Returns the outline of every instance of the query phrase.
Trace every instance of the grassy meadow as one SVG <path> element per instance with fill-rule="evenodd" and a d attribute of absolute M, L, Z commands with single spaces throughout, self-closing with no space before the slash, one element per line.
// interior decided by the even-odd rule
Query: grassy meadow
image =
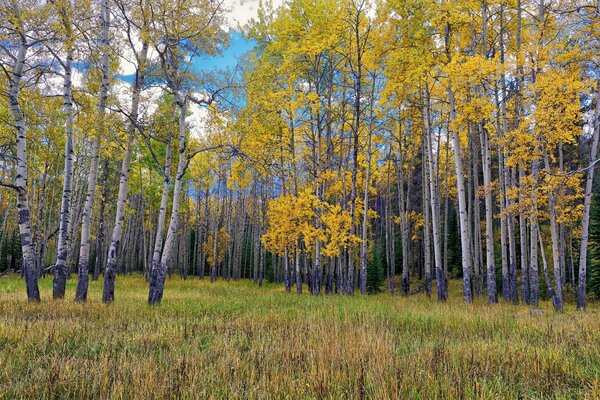
<path fill-rule="evenodd" d="M 172 398 L 259 399 L 361 399 L 509 398 L 520 399 L 600 399 L 600 305 L 592 303 L 586 313 L 577 312 L 571 304 L 562 315 L 552 312 L 550 303 L 542 303 L 543 316 L 530 316 L 529 307 L 504 304 L 488 307 L 481 298 L 472 306 L 462 304 L 459 282 L 450 282 L 450 301 L 443 305 L 420 294 L 406 298 L 384 294 L 365 296 L 287 296 L 280 285 L 253 286 L 248 282 L 231 283 L 168 279 L 163 304 L 154 308 L 146 305 L 147 286 L 142 276 L 117 277 L 116 303 L 107 307 L 100 302 L 102 282 L 91 282 L 89 303 L 73 304 L 75 279 L 69 282 L 66 301 L 51 301 L 51 278 L 40 280 L 43 300 L 39 305 L 26 302 L 23 280 L 15 276 L 0 277 L 0 398 L 61 398 L 168 399 Z"/>

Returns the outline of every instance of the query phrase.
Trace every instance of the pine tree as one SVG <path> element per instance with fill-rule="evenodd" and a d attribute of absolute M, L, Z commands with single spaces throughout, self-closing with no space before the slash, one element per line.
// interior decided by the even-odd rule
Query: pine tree
<path fill-rule="evenodd" d="M 369 252 L 366 284 L 368 293 L 377 293 L 381 292 L 386 270 L 385 259 L 385 245 L 384 241 L 380 240 L 371 245 Z"/>

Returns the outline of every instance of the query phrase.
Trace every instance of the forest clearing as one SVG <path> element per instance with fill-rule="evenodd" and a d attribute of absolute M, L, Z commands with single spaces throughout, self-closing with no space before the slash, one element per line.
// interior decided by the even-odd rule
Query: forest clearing
<path fill-rule="evenodd" d="M 600 399 L 600 71 L 600 0 L 0 0 L 0 398 L 49 398 L 432 399 L 441 398 Z"/>
<path fill-rule="evenodd" d="M 585 313 L 576 312 L 572 305 L 562 314 L 555 313 L 548 301 L 541 302 L 542 316 L 531 316 L 528 306 L 488 305 L 482 298 L 467 307 L 461 301 L 459 281 L 451 281 L 449 301 L 442 305 L 422 293 L 406 297 L 384 295 L 330 296 L 286 295 L 279 285 L 269 284 L 259 289 L 248 281 L 213 283 L 196 279 L 171 279 L 165 294 L 170 300 L 157 307 L 146 306 L 147 282 L 140 276 L 122 276 L 116 283 L 122 297 L 109 308 L 101 303 L 101 282 L 91 282 L 88 303 L 59 302 L 27 303 L 18 276 L 0 277 L 0 398 L 130 398 L 141 399 L 200 398 L 233 399 L 322 398 L 425 399 L 442 398 L 597 399 L 600 394 L 600 306 L 592 302 Z M 41 279 L 40 286 L 45 298 L 51 291 L 51 279 Z M 71 280 L 66 291 L 75 292 Z"/>

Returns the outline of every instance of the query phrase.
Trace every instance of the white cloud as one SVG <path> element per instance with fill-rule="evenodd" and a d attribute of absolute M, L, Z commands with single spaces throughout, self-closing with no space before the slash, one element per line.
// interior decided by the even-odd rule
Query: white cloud
<path fill-rule="evenodd" d="M 226 0 L 226 7 L 230 9 L 230 11 L 227 18 L 229 27 L 235 29 L 239 26 L 242 26 L 246 24 L 252 19 L 257 17 L 260 4 L 260 0 Z M 273 0 L 273 7 L 276 8 L 283 4 L 285 0 Z"/>
<path fill-rule="evenodd" d="M 74 68 L 73 67 L 72 74 L 72 83 L 73 87 L 77 88 L 81 88 L 83 85 L 84 74 L 79 71 L 78 69 Z"/>
<path fill-rule="evenodd" d="M 125 42 L 124 37 L 121 39 L 123 40 L 122 44 L 119 49 L 120 54 L 119 55 L 120 60 L 118 73 L 126 76 L 135 74 L 136 70 L 136 62 L 135 57 L 133 53 L 129 44 Z M 149 61 L 154 61 L 158 59 L 158 54 L 154 48 L 151 45 L 148 50 L 148 54 L 147 56 Z M 132 35 L 132 40 L 137 52 L 141 52 L 142 46 L 141 42 L 136 35 Z M 122 31 L 121 34 L 125 34 Z"/>
<path fill-rule="evenodd" d="M 260 0 L 225 0 L 225 8 L 229 10 L 226 17 L 226 24 L 223 28 L 227 30 L 236 29 L 245 25 L 251 20 L 257 17 L 260 4 Z M 128 44 L 126 44 L 125 37 L 125 31 L 117 28 L 116 33 L 122 35 L 121 40 L 123 44 L 120 49 L 120 61 L 118 73 L 125 76 L 134 74 L 136 70 L 135 59 Z M 159 59 L 155 49 L 151 46 L 148 55 L 148 60 L 154 60 Z M 141 43 L 135 34 L 131 36 L 137 51 L 141 51 Z M 283 4 L 285 0 L 273 0 L 272 3 L 275 8 Z"/>
<path fill-rule="evenodd" d="M 235 29 L 246 24 L 252 19 L 257 17 L 260 4 L 260 0 L 225 0 L 225 6 L 230 10 L 227 14 L 227 25 L 224 29 Z M 207 137 L 207 129 L 208 110 L 206 106 L 201 106 L 190 102 L 188 107 L 189 113 L 186 121 L 192 137 L 199 138 Z M 147 119 L 156 111 L 157 105 L 165 88 L 153 87 L 142 91 L 142 100 L 140 106 L 140 118 Z M 135 74 L 135 59 L 128 44 L 123 43 L 122 52 L 118 73 L 126 76 Z M 116 94 L 123 109 L 129 111 L 131 101 L 131 84 L 121 80 L 116 80 L 114 87 L 110 89 Z M 149 60 L 156 60 L 158 56 L 155 50 L 151 46 L 148 56 Z M 73 78 L 74 82 L 81 82 L 81 73 L 76 73 Z M 283 4 L 284 0 L 273 0 L 273 6 L 277 7 Z M 141 50 L 141 43 L 134 36 L 136 50 Z M 202 93 L 196 93 L 197 97 L 202 97 Z"/>
<path fill-rule="evenodd" d="M 186 123 L 190 129 L 190 133 L 192 137 L 200 139 L 206 137 L 206 123 L 208 116 L 208 110 L 205 106 L 201 106 L 194 103 L 191 103 L 188 108 L 190 115 L 186 119 Z"/>
<path fill-rule="evenodd" d="M 136 70 L 136 66 L 134 63 L 130 62 L 125 58 L 121 57 L 121 61 L 119 65 L 119 68 L 118 73 L 126 76 L 135 74 Z"/>
<path fill-rule="evenodd" d="M 45 74 L 43 79 L 40 84 L 44 93 L 49 96 L 62 96 L 64 88 L 63 89 L 64 79 L 64 69 L 61 68 L 56 74 L 53 73 Z M 73 88 L 77 89 L 83 87 L 83 80 L 84 76 L 77 68 L 73 67 L 71 74 L 71 83 Z"/>

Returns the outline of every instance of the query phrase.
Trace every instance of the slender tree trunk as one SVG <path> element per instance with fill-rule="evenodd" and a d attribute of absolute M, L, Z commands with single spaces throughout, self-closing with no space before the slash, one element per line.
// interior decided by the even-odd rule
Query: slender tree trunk
<path fill-rule="evenodd" d="M 507 217 L 508 219 L 507 224 L 509 244 L 509 264 L 508 262 L 510 299 L 513 303 L 518 304 L 517 274 L 516 269 L 516 260 L 515 225 L 514 216 L 511 212 Z M 509 189 L 513 189 L 514 175 L 514 168 L 513 173 L 509 176 L 506 170 L 507 178 L 511 183 Z M 507 207 L 513 207 L 515 201 L 508 199 L 507 195 L 506 201 Z M 507 169 L 506 165 L 504 169 Z"/>
<path fill-rule="evenodd" d="M 538 233 L 538 220 L 537 216 L 538 210 L 537 193 L 535 192 L 538 187 L 534 186 L 533 201 L 530 212 L 531 213 L 530 220 L 530 255 L 529 282 L 530 286 L 529 293 L 529 304 L 537 306 L 539 302 L 539 281 L 538 258 L 538 240 L 536 240 Z M 538 177 L 538 160 L 534 158 L 532 170 L 535 185 L 537 185 Z"/>
<path fill-rule="evenodd" d="M 587 171 L 585 190 L 584 205 L 581 228 L 581 238 L 579 262 L 577 293 L 577 308 L 584 311 L 586 304 L 586 286 L 587 264 L 587 256 L 589 236 L 590 213 L 594 174 L 595 164 L 598 151 L 600 136 L 600 79 L 597 83 L 596 108 L 593 122 L 594 128 L 591 148 L 590 161 Z M 600 16 L 600 0 L 598 3 L 598 13 Z"/>
<path fill-rule="evenodd" d="M 409 240 L 410 230 L 408 219 L 408 205 L 407 196 L 405 193 L 405 185 L 403 147 L 402 132 L 401 125 L 399 122 L 398 139 L 398 144 L 399 148 L 398 153 L 399 158 L 397 162 L 398 178 L 398 198 L 400 219 L 402 263 L 402 270 L 401 274 L 402 286 L 402 295 L 409 295 L 410 287 L 409 264 Z M 425 271 L 425 291 L 428 297 L 431 295 L 431 269 Z"/>
<path fill-rule="evenodd" d="M 259 241 L 260 255 L 259 276 L 259 287 L 262 287 L 263 282 L 265 274 L 266 260 L 266 256 L 264 246 L 262 246 Z"/>
<path fill-rule="evenodd" d="M 36 268 L 39 277 L 42 266 L 42 253 L 46 243 L 46 233 L 44 221 L 44 216 L 46 209 L 45 205 L 46 200 L 49 196 L 47 189 L 48 173 L 48 162 L 45 162 L 41 179 L 39 184 L 40 188 L 38 191 L 35 223 L 33 224 L 32 231 L 32 236 L 34 244 L 35 262 Z"/>
<path fill-rule="evenodd" d="M 566 261 L 566 245 L 565 223 L 561 221 L 558 225 L 558 234 L 559 256 L 560 262 L 561 284 L 563 287 L 567 287 L 568 277 L 568 273 Z M 561 166 L 561 172 L 563 169 Z"/>
<path fill-rule="evenodd" d="M 143 270 L 143 274 L 146 279 L 148 270 L 148 242 L 149 242 L 146 229 L 146 211 L 150 212 L 146 207 L 144 199 L 144 190 L 143 183 L 140 179 L 140 193 L 141 221 L 142 243 L 141 253 Z M 139 173 L 141 177 L 141 164 L 139 167 Z"/>
<path fill-rule="evenodd" d="M 446 301 L 448 296 L 446 284 L 447 280 L 442 262 L 440 218 L 440 212 L 438 192 L 436 184 L 435 173 L 436 169 L 434 166 L 432 136 L 429 95 L 429 88 L 426 86 L 425 95 L 425 105 L 426 109 L 424 117 L 425 121 L 425 142 L 426 148 L 423 150 L 425 154 L 426 164 L 425 168 L 428 168 L 427 181 L 425 184 L 429 184 L 429 199 L 431 211 L 431 225 L 433 236 L 434 257 L 436 278 L 437 293 L 438 301 Z"/>
<path fill-rule="evenodd" d="M 104 275 L 103 302 L 108 303 L 114 301 L 114 288 L 117 269 L 117 259 L 119 254 L 126 208 L 130 170 L 132 148 L 138 117 L 140 95 L 145 77 L 145 65 L 149 46 L 147 42 L 143 42 L 136 73 L 136 78 L 132 94 L 130 124 L 125 155 L 122 161 L 119 184 L 119 188 L 115 218 L 115 222 L 111 236 L 111 240 L 106 263 Z"/>
<path fill-rule="evenodd" d="M 322 132 L 320 120 L 320 115 L 313 116 L 311 112 L 311 126 L 316 125 L 316 138 L 315 145 L 313 148 L 313 162 L 315 165 L 315 175 L 317 183 L 315 190 L 315 195 L 318 201 L 322 200 L 322 194 L 324 191 L 324 185 L 320 182 L 322 167 L 322 150 L 321 146 L 322 140 Z M 314 295 L 320 295 L 321 289 L 321 272 L 322 266 L 321 241 L 318 237 L 315 239 L 314 250 L 314 265 L 312 277 Z M 320 219 L 322 210 L 317 208 L 315 213 L 314 224 L 317 231 L 321 229 L 321 223 Z"/>
<path fill-rule="evenodd" d="M 28 175 L 26 125 L 26 121 L 22 111 L 19 98 L 19 94 L 26 54 L 28 49 L 26 43 L 22 42 L 20 44 L 9 86 L 9 103 L 13 117 L 16 130 L 16 141 L 17 155 L 15 184 L 17 191 L 17 212 L 23 262 L 23 273 L 26 285 L 27 297 L 29 301 L 39 301 L 40 297 L 38 285 L 38 278 L 39 274 L 35 264 L 35 256 L 32 239 L 31 224 L 28 189 Z"/>
<path fill-rule="evenodd" d="M 511 210 L 507 215 L 502 215 L 502 221 L 505 221 L 506 231 L 508 238 L 508 253 L 506 278 L 503 274 L 503 294 L 505 289 L 504 284 L 504 279 L 508 280 L 506 287 L 508 293 L 506 298 L 514 303 L 518 303 L 518 294 L 516 276 L 516 252 L 515 233 L 514 216 Z M 501 188 L 501 213 L 506 214 L 506 209 L 512 209 L 513 201 L 507 193 L 512 190 L 515 179 L 511 173 L 511 169 L 506 165 L 506 155 L 503 146 L 499 146 L 498 154 L 500 169 L 499 173 L 502 179 Z M 497 124 L 502 130 L 502 137 L 508 132 L 508 125 L 506 105 L 507 101 L 506 77 L 502 72 L 500 78 L 502 99 L 497 101 L 499 105 L 501 122 Z M 500 4 L 500 54 L 502 66 L 505 64 L 505 34 L 504 11 L 504 5 Z M 502 248 L 505 249 L 505 244 Z"/>
<path fill-rule="evenodd" d="M 369 193 L 371 165 L 371 133 L 370 130 L 368 134 L 367 155 L 367 163 L 365 177 L 365 187 L 363 201 L 363 212 L 362 231 L 360 253 L 360 290 L 362 294 L 366 294 L 367 290 L 367 241 L 368 225 Z"/>
<path fill-rule="evenodd" d="M 315 259 L 313 273 L 313 294 L 320 295 L 321 283 L 321 243 L 318 237 L 315 241 Z"/>
<path fill-rule="evenodd" d="M 67 117 L 66 124 L 65 156 L 64 159 L 64 176 L 60 215 L 58 239 L 57 242 L 57 256 L 54 268 L 53 298 L 63 298 L 65 293 L 66 283 L 67 256 L 69 240 L 68 229 L 70 214 L 70 202 L 72 186 L 73 168 L 73 155 L 74 117 L 73 108 L 72 85 L 72 74 L 73 50 L 71 47 L 67 52 L 66 59 L 64 65 L 63 100 L 63 106 Z"/>
<path fill-rule="evenodd" d="M 107 195 L 107 186 L 106 184 L 109 178 L 110 172 L 109 162 L 108 158 L 104 160 L 104 167 L 103 165 L 104 172 L 101 187 L 101 193 L 98 230 L 96 246 L 96 251 L 94 267 L 92 277 L 92 281 L 97 281 L 100 273 L 100 266 L 102 262 L 104 249 L 105 227 L 105 210 Z"/>
<path fill-rule="evenodd" d="M 390 164 L 388 164 L 387 179 L 387 194 L 385 202 L 385 235 L 387 254 L 388 287 L 390 295 L 394 295 L 395 261 L 395 241 L 394 224 L 392 210 L 391 182 L 390 181 Z"/>
<path fill-rule="evenodd" d="M 212 246 L 212 261 L 210 267 L 210 281 L 211 283 L 215 282 L 218 276 L 217 266 L 218 264 L 218 235 L 219 231 L 218 226 L 218 218 L 216 218 L 214 223 L 212 239 L 213 239 Z M 256 247 L 255 248 L 255 255 L 257 254 Z M 255 266 L 256 269 L 256 263 Z"/>
<path fill-rule="evenodd" d="M 284 255 L 284 284 L 286 293 L 289 293 L 291 289 L 290 283 L 289 264 L 289 258 L 288 251 L 287 247 L 286 247 Z"/>
<path fill-rule="evenodd" d="M 358 154 L 359 152 L 359 141 L 361 109 L 360 101 L 362 96 L 362 71 L 361 52 L 358 50 L 357 70 L 355 76 L 355 82 L 354 117 L 352 133 L 353 147 L 352 146 L 353 155 L 352 157 L 353 161 L 351 190 L 350 201 L 350 216 L 353 226 L 351 233 L 356 233 L 356 225 L 354 224 L 355 216 L 355 210 L 357 194 L 357 174 L 359 166 Z M 354 257 L 352 249 L 350 247 L 348 260 L 347 289 L 347 294 L 353 294 L 354 290 Z M 360 44 L 358 26 L 356 26 L 355 36 L 360 49 Z"/>
<path fill-rule="evenodd" d="M 557 311 L 562 312 L 563 310 L 562 287 L 562 276 L 560 256 L 559 236 L 558 225 L 556 221 L 556 196 L 553 189 L 551 187 L 548 192 L 548 206 L 552 246 L 553 264 L 554 277 L 555 283 L 553 305 Z M 546 150 L 544 147 L 544 154 L 545 166 L 547 170 L 550 170 L 548 155 Z"/>
<path fill-rule="evenodd" d="M 575 287 L 576 283 L 575 278 L 575 264 L 573 252 L 573 241 L 572 228 L 569 228 L 567 232 L 568 232 L 568 239 L 569 267 L 570 281 L 573 287 Z"/>
<path fill-rule="evenodd" d="M 522 190 L 519 190 L 518 198 L 519 204 L 519 220 L 521 264 L 521 288 L 522 302 L 525 304 L 530 304 L 529 275 L 529 255 L 527 235 L 527 228 L 525 216 L 525 202 Z M 521 166 L 519 169 L 519 185 L 522 185 L 525 177 L 524 170 Z"/>
<path fill-rule="evenodd" d="M 170 174 L 172 158 L 172 135 L 169 131 L 166 147 L 165 163 L 163 173 L 163 183 L 159 210 L 152 258 L 151 271 L 158 269 L 162 252 L 163 238 L 164 229 L 166 217 L 167 208 L 169 197 Z"/>
<path fill-rule="evenodd" d="M 428 179 L 429 171 L 427 167 L 426 152 L 422 151 L 422 177 L 423 183 L 422 188 L 422 213 L 424 218 L 423 235 L 423 268 L 425 272 L 426 279 L 426 284 L 427 286 L 427 276 L 429 276 L 429 284 L 431 283 L 431 221 L 430 223 L 432 212 L 431 214 L 430 193 L 430 187 L 428 184 Z M 431 284 L 428 289 L 426 285 L 426 292 L 428 298 L 431 296 Z"/>
<path fill-rule="evenodd" d="M 480 141 L 482 162 L 484 185 L 485 198 L 486 238 L 486 257 L 487 287 L 488 303 L 492 304 L 497 303 L 497 291 L 495 265 L 494 240 L 493 233 L 493 208 L 492 189 L 491 185 L 492 181 L 492 172 L 491 149 L 489 133 L 484 125 L 484 121 L 480 121 L 479 125 Z M 482 57 L 488 58 L 487 28 L 488 18 L 487 0 L 482 0 L 481 4 L 482 34 L 481 42 L 482 46 L 481 51 Z M 486 84 L 484 82 L 481 93 L 483 97 L 487 91 Z M 501 250 L 505 255 L 505 246 Z M 506 231 L 502 231 L 504 235 Z"/>
<path fill-rule="evenodd" d="M 487 302 L 492 304 L 497 303 L 497 295 L 494 248 L 493 225 L 493 211 L 492 190 L 491 185 L 492 181 L 491 172 L 491 151 L 489 141 L 489 136 L 482 124 L 479 125 L 482 157 L 483 176 L 484 180 L 486 225 L 485 233 L 486 243 L 486 258 L 487 280 Z"/>
<path fill-rule="evenodd" d="M 453 129 L 452 136 L 454 150 L 456 174 L 457 178 L 456 180 L 458 195 L 459 219 L 461 243 L 461 253 L 463 280 L 463 301 L 469 305 L 472 301 L 471 255 L 470 246 L 471 239 L 469 233 L 469 220 L 467 212 L 467 205 L 466 201 L 464 175 L 460 147 L 460 139 L 457 131 Z M 448 91 L 450 101 L 451 119 L 456 118 L 454 95 L 450 88 Z"/>
<path fill-rule="evenodd" d="M 97 137 L 93 139 L 90 168 L 88 179 L 88 187 L 83 210 L 81 230 L 81 237 L 78 267 L 78 282 L 75 297 L 76 301 L 85 301 L 87 297 L 88 281 L 88 270 L 90 254 L 90 242 L 92 219 L 93 205 L 95 197 L 98 173 L 98 168 L 100 153 L 100 145 L 101 137 L 105 134 L 106 126 L 105 116 L 108 93 L 109 77 L 109 27 L 110 13 L 108 0 L 103 0 L 101 11 L 102 35 L 101 39 L 102 57 L 102 79 L 100 89 L 98 108 L 99 127 Z"/>
<path fill-rule="evenodd" d="M 295 268 L 296 288 L 297 294 L 302 294 L 302 279 L 300 261 L 300 249 L 296 247 L 295 254 Z"/>
<path fill-rule="evenodd" d="M 92 214 L 97 182 L 100 146 L 99 139 L 92 144 L 92 157 L 90 167 L 90 172 L 88 176 L 88 188 L 85 199 L 81 223 L 81 237 L 78 261 L 78 282 L 76 292 L 76 301 L 85 301 L 87 297 L 88 279 L 88 268 L 90 255 Z"/>
<path fill-rule="evenodd" d="M 163 295 L 167 268 L 172 259 L 173 254 L 173 250 L 177 236 L 177 232 L 179 221 L 179 216 L 180 200 L 183 183 L 183 178 L 187 164 L 186 149 L 186 130 L 185 121 L 187 108 L 185 100 L 180 98 L 175 99 L 180 111 L 179 116 L 179 137 L 178 164 L 175 181 L 171 216 L 164 247 L 160 262 L 156 268 L 153 267 L 151 274 L 149 296 L 149 304 L 153 305 L 161 302 Z"/>
<path fill-rule="evenodd" d="M 473 130 L 475 126 L 471 125 L 471 132 L 472 136 L 470 141 L 470 145 L 472 168 L 472 195 L 471 199 L 473 214 L 473 236 L 472 243 L 475 278 L 475 290 L 478 295 L 482 294 L 484 286 L 484 278 L 482 270 L 484 264 L 483 261 L 483 252 L 481 236 L 481 211 L 478 193 L 479 193 L 479 167 L 477 153 L 477 134 Z"/>
<path fill-rule="evenodd" d="M 81 214 L 83 206 L 83 201 L 86 191 L 83 184 L 83 179 L 81 171 L 84 167 L 83 162 L 76 162 L 74 165 L 74 175 L 73 185 L 74 195 L 71 204 L 71 210 L 68 228 L 68 235 L 71 239 L 68 246 L 67 261 L 67 274 L 70 275 L 71 271 L 71 266 L 76 265 L 77 255 L 78 257 L 77 249 L 79 244 L 79 240 L 75 240 L 78 236 L 78 228 L 81 224 Z"/>
<path fill-rule="evenodd" d="M 255 211 L 255 217 L 253 235 L 254 233 L 254 249 L 253 254 L 254 258 L 253 271 L 253 283 L 256 284 L 258 283 L 259 275 L 260 253 L 260 238 L 258 218 L 258 211 Z"/>
<path fill-rule="evenodd" d="M 198 275 L 199 255 L 201 251 L 200 248 L 203 242 L 200 241 L 200 235 L 201 219 L 200 215 L 201 197 L 201 184 L 198 180 L 196 191 L 196 205 L 195 209 L 196 213 L 195 219 L 196 218 L 194 229 L 195 234 L 194 237 L 194 242 L 192 252 L 193 252 L 192 263 L 192 270 L 191 272 L 192 276 Z"/>
<path fill-rule="evenodd" d="M 446 135 L 444 172 L 445 178 L 444 187 L 445 185 L 444 216 L 443 227 L 444 225 L 443 242 L 444 246 L 443 251 L 443 257 L 444 275 L 446 278 L 446 289 L 448 286 L 447 282 L 448 276 L 448 270 L 449 264 L 448 249 L 449 227 L 450 198 L 449 191 L 449 178 L 450 174 L 449 169 L 449 158 L 450 136 L 450 132 L 447 130 Z M 439 157 L 441 153 L 441 149 L 438 152 L 438 167 L 439 165 Z"/>
<path fill-rule="evenodd" d="M 200 242 L 200 251 L 201 251 L 199 259 L 199 267 L 200 279 L 204 279 L 205 275 L 206 263 L 206 253 L 203 248 L 202 244 L 203 244 L 209 228 L 208 224 L 209 218 L 209 210 L 210 190 L 208 186 L 205 193 L 205 208 L 204 212 L 205 218 L 202 227 L 202 234 Z"/>
<path fill-rule="evenodd" d="M 508 234 L 507 219 L 505 215 L 506 204 L 505 203 L 506 196 L 505 189 L 505 180 L 502 149 L 499 149 L 498 154 L 499 181 L 500 191 L 500 197 L 499 201 L 500 205 L 500 213 L 501 253 L 502 289 L 502 296 L 505 301 L 509 301 L 511 296 L 510 293 L 510 282 L 508 262 L 508 258 L 509 258 L 507 246 Z"/>
<path fill-rule="evenodd" d="M 548 292 L 548 294 L 555 309 L 562 310 L 562 304 L 560 304 L 553 286 L 550 280 L 549 275 L 544 247 L 544 244 L 540 229 L 538 224 L 536 229 L 538 237 L 543 268 L 543 273 Z"/>
<path fill-rule="evenodd" d="M 521 291 L 522 301 L 525 305 L 530 303 L 529 276 L 529 261 L 527 230 L 525 212 L 525 207 L 523 195 L 521 190 L 519 190 L 518 198 L 519 208 L 519 224 L 520 246 L 521 270 Z M 521 57 L 517 57 L 516 94 L 516 117 L 515 128 L 520 124 L 523 113 L 522 90 L 523 92 L 523 68 L 521 62 Z M 517 0 L 517 19 L 516 48 L 517 52 L 520 56 L 521 50 L 522 32 L 522 11 L 521 0 Z M 523 183 L 525 176 L 524 167 L 519 167 L 518 182 L 520 188 Z"/>

